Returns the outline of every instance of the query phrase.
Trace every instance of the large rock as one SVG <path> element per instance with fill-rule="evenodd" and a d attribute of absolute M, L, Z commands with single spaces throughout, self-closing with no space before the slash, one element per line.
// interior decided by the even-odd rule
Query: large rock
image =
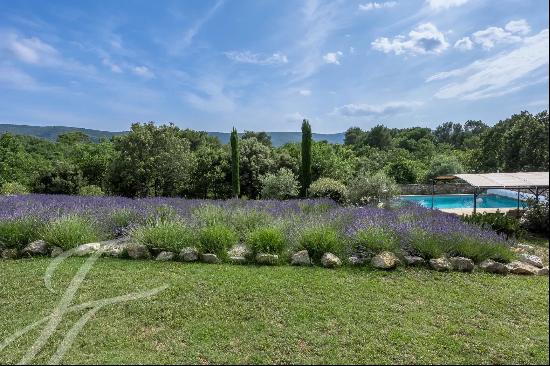
<path fill-rule="evenodd" d="M 53 246 L 50 251 L 50 255 L 52 258 L 56 257 L 60 255 L 64 252 L 63 249 L 57 246 Z"/>
<path fill-rule="evenodd" d="M 19 254 L 17 250 L 18 249 L 10 248 L 6 248 L 8 249 L 3 249 L 1 253 L 1 258 L 6 259 L 17 259 Z"/>
<path fill-rule="evenodd" d="M 505 264 L 497 262 L 493 260 L 489 259 L 487 259 L 479 264 L 479 268 L 486 272 L 500 274 L 506 274 L 510 273 L 508 268 Z"/>
<path fill-rule="evenodd" d="M 540 269 L 539 268 L 523 262 L 519 261 L 513 261 L 507 265 L 508 268 L 510 273 L 514 274 L 523 275 L 537 275 Z"/>
<path fill-rule="evenodd" d="M 321 263 L 323 267 L 328 268 L 333 268 L 341 266 L 342 263 L 340 259 L 335 255 L 331 253 L 324 253 L 321 259 Z"/>
<path fill-rule="evenodd" d="M 230 256 L 229 258 L 229 262 L 233 264 L 246 264 L 247 262 L 247 261 L 246 257 L 242 256 Z"/>
<path fill-rule="evenodd" d="M 44 241 L 42 240 L 38 240 L 31 243 L 24 247 L 20 254 L 23 256 L 45 256 L 49 254 L 49 249 L 48 244 Z"/>
<path fill-rule="evenodd" d="M 216 254 L 208 253 L 204 253 L 206 254 L 202 254 L 201 258 L 203 262 L 208 263 L 220 263 L 220 261 L 217 255 Z"/>
<path fill-rule="evenodd" d="M 550 267 L 546 266 L 542 268 L 537 272 L 537 275 L 542 276 L 548 276 L 549 274 L 549 268 Z"/>
<path fill-rule="evenodd" d="M 385 251 L 384 251 L 373 257 L 371 261 L 371 265 L 375 268 L 382 269 L 392 269 L 394 268 L 398 265 L 399 261 L 395 254 L 391 252 Z"/>
<path fill-rule="evenodd" d="M 125 252 L 128 257 L 132 259 L 150 259 L 151 255 L 148 249 L 145 245 L 136 243 L 132 243 L 128 245 L 127 245 L 125 249 Z"/>
<path fill-rule="evenodd" d="M 520 243 L 516 245 L 516 248 L 518 248 L 520 252 L 533 254 L 535 252 L 535 248 L 533 246 L 526 244 L 522 244 Z"/>
<path fill-rule="evenodd" d="M 199 253 L 197 249 L 193 247 L 186 247 L 181 250 L 179 254 L 179 258 L 184 261 L 187 262 L 193 262 L 198 260 L 199 258 Z"/>
<path fill-rule="evenodd" d="M 312 264 L 312 263 L 307 250 L 302 250 L 297 252 L 292 255 L 291 264 L 291 265 L 302 266 L 308 266 Z"/>
<path fill-rule="evenodd" d="M 429 263 L 432 268 L 437 271 L 443 272 L 452 270 L 452 264 L 446 258 L 442 257 L 440 258 L 434 259 L 430 259 Z"/>
<path fill-rule="evenodd" d="M 455 271 L 466 272 L 472 272 L 474 269 L 474 263 L 471 259 L 463 257 L 453 257 L 449 258 L 449 260 L 452 265 L 452 266 Z"/>
<path fill-rule="evenodd" d="M 235 244 L 227 253 L 229 257 L 246 257 L 250 255 L 251 253 L 249 249 L 245 245 L 241 244 Z"/>
<path fill-rule="evenodd" d="M 279 256 L 274 254 L 260 253 L 258 253 L 255 258 L 255 259 L 258 264 L 271 265 L 275 264 L 279 261 Z"/>
<path fill-rule="evenodd" d="M 156 260 L 159 261 L 170 261 L 174 259 L 175 257 L 175 253 L 168 251 L 162 251 L 156 256 Z"/>
<path fill-rule="evenodd" d="M 348 259 L 348 263 L 352 266 L 361 266 L 365 264 L 365 259 L 361 258 L 363 257 L 355 256 L 350 256 Z"/>
<path fill-rule="evenodd" d="M 417 256 L 404 255 L 403 258 L 406 264 L 410 266 L 416 266 L 423 265 L 427 262 L 421 257 Z"/>
<path fill-rule="evenodd" d="M 77 256 L 83 256 L 88 255 L 94 253 L 98 251 L 102 248 L 102 244 L 100 242 L 96 242 L 94 243 L 89 243 L 83 244 L 75 248 L 73 253 L 72 254 L 72 255 Z"/>
<path fill-rule="evenodd" d="M 543 267 L 543 263 L 540 257 L 536 256 L 537 255 L 532 255 L 525 253 L 519 255 L 519 261 L 533 266 L 538 268 L 542 268 Z"/>

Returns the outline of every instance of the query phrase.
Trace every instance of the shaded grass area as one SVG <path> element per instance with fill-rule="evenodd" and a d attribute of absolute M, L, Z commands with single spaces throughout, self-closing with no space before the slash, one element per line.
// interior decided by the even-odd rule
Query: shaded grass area
<path fill-rule="evenodd" d="M 367 268 L 330 270 L 315 268 L 236 266 L 99 259 L 77 293 L 74 304 L 146 290 L 166 284 L 170 287 L 153 298 L 112 305 L 98 312 L 84 328 L 65 357 L 64 363 L 489 363 L 549 363 L 548 293 L 548 277 L 499 276 L 488 274 L 441 273 L 420 269 L 400 269 L 394 272 L 372 271 Z M 53 282 L 58 294 L 50 293 L 43 285 L 43 276 L 50 259 L 0 261 L 1 284 L 0 289 L 0 340 L 51 312 L 68 284 L 85 259 L 72 258 L 60 265 Z M 36 329 L 0 353 L 0 363 L 17 363 L 40 333 Z M 35 361 L 47 363 L 65 333 L 84 311 L 65 317 L 56 333 Z"/>

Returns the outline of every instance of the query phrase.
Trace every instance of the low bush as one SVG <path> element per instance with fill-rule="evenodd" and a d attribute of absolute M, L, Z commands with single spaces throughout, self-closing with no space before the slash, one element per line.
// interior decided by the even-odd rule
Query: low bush
<path fill-rule="evenodd" d="M 239 235 L 239 239 L 244 240 L 249 233 L 259 228 L 267 226 L 274 220 L 268 213 L 259 210 L 251 209 L 235 208 L 229 209 L 211 205 L 203 205 L 193 211 L 193 218 L 197 220 L 201 226 L 205 226 L 226 225 L 232 227 Z"/>
<path fill-rule="evenodd" d="M 399 194 L 399 187 L 392 178 L 388 177 L 382 172 L 371 175 L 365 172 L 359 175 L 355 178 L 351 180 L 348 186 L 348 196 L 351 203 L 356 205 L 373 204 L 390 200 Z"/>
<path fill-rule="evenodd" d="M 24 218 L 22 219 L 15 219 L 4 221 L 0 221 L 0 246 L 17 249 L 19 250 L 31 242 L 40 238 L 38 233 L 42 225 L 40 221 L 34 218 Z"/>
<path fill-rule="evenodd" d="M 104 196 L 104 193 L 100 186 L 93 185 L 88 185 L 80 187 L 79 191 L 79 195 L 86 196 Z"/>
<path fill-rule="evenodd" d="M 299 192 L 298 189 L 298 182 L 292 171 L 286 168 L 282 168 L 276 173 L 267 173 L 259 178 L 262 186 L 261 193 L 262 199 L 277 199 L 282 200 L 297 197 Z"/>
<path fill-rule="evenodd" d="M 488 259 L 492 259 L 501 262 L 505 262 L 507 263 L 513 260 L 514 256 L 513 252 L 509 248 L 502 244 L 489 243 L 469 238 L 461 237 L 455 237 L 452 242 L 452 246 L 449 250 L 449 255 L 454 256 L 460 256 L 472 259 L 474 262 L 478 263 Z"/>
<path fill-rule="evenodd" d="M 145 245 L 150 248 L 157 248 L 169 251 L 177 252 L 186 247 L 194 246 L 196 239 L 193 230 L 180 221 L 159 221 L 152 225 L 139 226 L 131 230 L 131 237 L 140 243 Z"/>
<path fill-rule="evenodd" d="M 285 237 L 281 229 L 274 227 L 268 227 L 262 228 L 253 231 L 247 236 L 246 241 L 247 247 L 251 250 L 254 255 L 258 253 L 276 254 L 279 255 L 283 253 L 286 243 Z"/>
<path fill-rule="evenodd" d="M 79 245 L 104 239 L 104 237 L 101 233 L 96 224 L 89 219 L 81 216 L 72 215 L 70 216 L 65 216 L 54 220 L 46 225 L 41 236 L 47 243 L 54 246 L 58 246 L 65 250 L 68 250 Z"/>
<path fill-rule="evenodd" d="M 541 233 L 547 236 L 549 235 L 550 224 L 549 221 L 550 220 L 549 213 L 549 202 L 537 202 L 534 200 L 530 200 L 528 203 L 528 207 L 520 220 L 521 226 L 533 233 Z"/>
<path fill-rule="evenodd" d="M 327 226 L 321 226 L 319 227 L 314 227 L 306 229 L 301 233 L 298 243 L 298 250 L 307 250 L 313 261 L 319 262 L 324 253 L 330 252 L 337 255 L 343 250 L 343 243 L 336 230 Z"/>
<path fill-rule="evenodd" d="M 215 254 L 220 258 L 225 258 L 227 255 L 227 250 L 231 248 L 234 245 L 238 243 L 238 235 L 231 229 L 222 225 L 215 225 L 202 228 L 199 232 L 199 245 L 202 253 L 210 253 Z"/>
<path fill-rule="evenodd" d="M 29 191 L 27 187 L 20 183 L 16 182 L 5 182 L 0 188 L 0 195 L 24 195 L 29 193 Z"/>
<path fill-rule="evenodd" d="M 410 236 L 410 245 L 413 250 L 420 256 L 427 259 L 438 258 L 444 255 L 447 251 L 448 247 L 441 238 L 437 236 L 421 230 L 414 230 Z"/>
<path fill-rule="evenodd" d="M 347 197 L 347 190 L 345 185 L 338 181 L 330 178 L 320 178 L 311 184 L 308 192 L 310 197 L 315 198 L 328 198 L 332 199 L 337 202 L 342 203 L 346 201 Z"/>
<path fill-rule="evenodd" d="M 363 249 L 376 254 L 383 251 L 395 252 L 399 247 L 399 242 L 394 233 L 386 229 L 378 227 L 369 227 L 369 228 L 358 231 L 352 240 L 354 247 Z"/>
<path fill-rule="evenodd" d="M 463 220 L 468 223 L 477 225 L 494 230 L 498 233 L 505 235 L 507 239 L 512 237 L 519 238 L 523 237 L 524 231 L 520 224 L 519 220 L 513 217 L 504 214 L 504 213 L 497 212 L 495 213 L 478 213 L 466 216 L 463 216 Z"/>

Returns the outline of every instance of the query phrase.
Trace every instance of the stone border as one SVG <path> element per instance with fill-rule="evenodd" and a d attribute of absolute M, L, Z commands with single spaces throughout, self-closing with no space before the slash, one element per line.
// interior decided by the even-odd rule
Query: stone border
<path fill-rule="evenodd" d="M 381 252 L 369 259 L 358 256 L 350 256 L 345 263 L 355 267 L 367 265 L 380 270 L 392 270 L 400 266 L 424 266 L 440 272 L 447 272 L 454 271 L 470 273 L 476 270 L 497 274 L 538 275 L 548 275 L 548 266 L 544 266 L 542 260 L 537 256 L 533 254 L 534 249 L 531 245 L 519 244 L 512 250 L 518 254 L 518 260 L 505 264 L 488 259 L 476 266 L 471 259 L 463 257 L 448 257 L 434 258 L 427 260 L 417 256 L 412 256 L 405 253 L 396 254 L 388 251 Z M 150 259 L 161 261 L 199 262 L 216 264 L 224 262 L 214 253 L 201 253 L 196 247 L 187 247 L 176 253 L 159 249 L 150 249 L 144 245 L 133 242 L 127 237 L 107 241 L 83 244 L 74 249 L 72 255 L 77 256 L 85 256 L 99 251 L 104 256 L 139 260 Z M 12 259 L 42 256 L 56 257 L 64 252 L 60 247 L 52 247 L 42 240 L 38 240 L 29 244 L 20 251 L 9 248 L 0 250 L 1 259 Z M 277 265 L 284 264 L 278 255 L 266 253 L 259 253 L 254 256 L 242 245 L 238 245 L 227 252 L 228 263 L 237 264 Z M 292 254 L 290 264 L 294 266 L 312 266 L 313 263 L 306 249 Z M 324 253 L 321 259 L 321 266 L 327 268 L 336 268 L 343 266 L 343 261 L 333 253 Z"/>

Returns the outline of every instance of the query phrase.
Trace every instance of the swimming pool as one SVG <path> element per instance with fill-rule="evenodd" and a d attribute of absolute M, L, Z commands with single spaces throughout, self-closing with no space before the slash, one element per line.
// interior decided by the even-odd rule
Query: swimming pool
<path fill-rule="evenodd" d="M 437 195 L 433 196 L 434 208 L 441 209 L 466 208 L 474 208 L 473 195 L 471 194 L 453 194 L 451 195 Z M 517 200 L 509 197 L 500 196 L 492 194 L 488 194 L 484 195 L 479 195 L 477 199 L 477 208 L 517 208 Z M 419 203 L 421 206 L 431 208 L 432 206 L 432 195 L 406 195 L 400 197 L 403 200 Z M 525 201 L 520 201 L 520 205 L 525 205 Z"/>

